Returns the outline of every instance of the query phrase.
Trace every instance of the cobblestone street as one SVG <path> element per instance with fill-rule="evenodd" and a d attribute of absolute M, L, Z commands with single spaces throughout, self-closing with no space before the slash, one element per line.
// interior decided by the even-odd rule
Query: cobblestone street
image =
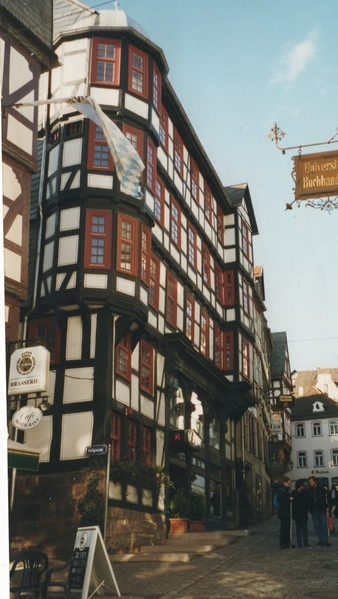
<path fill-rule="evenodd" d="M 242 537 L 235 543 L 195 558 L 187 563 L 163 563 L 159 562 L 121 563 L 114 563 L 114 572 L 123 598 L 168 599 L 231 598 L 244 598 L 257 599 L 262 597 L 277 599 L 332 599 L 337 597 L 338 543 L 334 533 L 330 540 L 332 547 L 316 547 L 317 540 L 309 518 L 309 533 L 310 547 L 280 550 L 278 540 L 279 522 L 275 516 L 268 521 L 253 527 L 249 536 Z"/>

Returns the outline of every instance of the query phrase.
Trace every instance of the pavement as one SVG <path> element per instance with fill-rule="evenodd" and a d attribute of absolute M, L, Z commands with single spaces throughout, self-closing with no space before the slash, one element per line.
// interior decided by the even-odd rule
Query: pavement
<path fill-rule="evenodd" d="M 275 515 L 266 521 L 249 528 L 249 534 L 241 535 L 236 542 L 196 556 L 188 562 L 117 562 L 112 565 L 117 584 L 123 599 L 222 599 L 226 598 L 273 599 L 337 599 L 338 595 L 337 583 L 338 567 L 338 531 L 330 536 L 331 547 L 316 547 L 317 540 L 310 517 L 308 522 L 310 547 L 279 550 L 279 521 Z M 109 589 L 104 585 L 104 597 L 115 599 L 117 594 L 115 589 Z M 88 599 L 100 597 L 91 585 Z M 48 592 L 48 599 L 63 596 Z"/>

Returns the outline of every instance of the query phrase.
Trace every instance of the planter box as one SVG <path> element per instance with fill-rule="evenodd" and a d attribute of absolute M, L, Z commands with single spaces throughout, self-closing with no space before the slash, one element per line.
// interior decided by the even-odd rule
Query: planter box
<path fill-rule="evenodd" d="M 169 532 L 172 533 L 184 533 L 188 532 L 189 523 L 189 519 L 187 518 L 169 518 L 170 525 L 170 529 Z"/>
<path fill-rule="evenodd" d="M 195 533 L 193 532 L 205 532 L 206 528 L 204 522 L 202 521 L 190 521 L 189 524 L 189 532 Z"/>

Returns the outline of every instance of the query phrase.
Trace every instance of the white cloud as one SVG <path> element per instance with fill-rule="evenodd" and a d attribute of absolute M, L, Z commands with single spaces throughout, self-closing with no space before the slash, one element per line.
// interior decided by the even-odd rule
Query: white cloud
<path fill-rule="evenodd" d="M 270 82 L 271 83 L 281 83 L 285 82 L 291 85 L 306 68 L 311 61 L 316 55 L 318 34 L 316 30 L 310 32 L 305 40 L 291 47 L 282 58 L 280 62 L 281 65 L 277 72 Z"/>

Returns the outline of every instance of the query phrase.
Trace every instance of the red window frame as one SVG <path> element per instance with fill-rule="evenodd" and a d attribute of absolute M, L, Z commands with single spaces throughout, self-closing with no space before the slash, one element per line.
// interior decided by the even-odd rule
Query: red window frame
<path fill-rule="evenodd" d="M 221 267 L 218 262 L 215 262 L 215 289 L 216 299 L 222 306 L 224 303 L 224 297 L 223 278 L 223 272 Z"/>
<path fill-rule="evenodd" d="M 224 242 L 224 214 L 222 209 L 218 203 L 217 205 L 217 238 L 223 246 Z"/>
<path fill-rule="evenodd" d="M 167 271 L 166 282 L 166 299 L 165 318 L 166 322 L 172 326 L 172 327 L 176 328 L 177 322 L 177 282 L 175 278 Z"/>
<path fill-rule="evenodd" d="M 112 412 L 111 432 L 110 436 L 111 442 L 111 461 L 120 460 L 121 458 L 121 442 L 122 438 L 121 434 L 122 428 L 122 420 L 121 416 Z"/>
<path fill-rule="evenodd" d="M 192 225 L 188 224 L 187 233 L 187 252 L 188 262 L 193 269 L 196 270 L 197 264 L 197 237 L 196 232 L 192 226 Z"/>
<path fill-rule="evenodd" d="M 92 42 L 91 65 L 91 84 L 96 84 L 108 86 L 120 86 L 121 45 L 121 41 L 108 38 L 93 38 Z"/>
<path fill-rule="evenodd" d="M 149 229 L 142 225 L 141 236 L 141 257 L 140 278 L 146 285 L 150 286 L 150 268 L 151 246 L 151 233 Z"/>
<path fill-rule="evenodd" d="M 215 366 L 221 370 L 223 369 L 223 335 L 219 327 L 216 325 L 214 329 L 214 360 Z"/>
<path fill-rule="evenodd" d="M 110 269 L 111 263 L 112 215 L 110 210 L 103 210 L 87 209 L 86 212 L 85 237 L 84 244 L 84 268 L 103 269 Z"/>
<path fill-rule="evenodd" d="M 149 138 L 147 141 L 147 150 L 146 173 L 146 185 L 154 194 L 156 189 L 156 158 L 157 160 L 156 150 L 155 146 Z"/>
<path fill-rule="evenodd" d="M 203 242 L 202 247 L 202 277 L 203 281 L 207 287 L 210 287 L 210 252 L 206 245 Z"/>
<path fill-rule="evenodd" d="M 223 367 L 225 371 L 233 370 L 234 358 L 233 332 L 225 332 L 224 334 L 223 347 L 224 361 L 224 365 Z"/>
<path fill-rule="evenodd" d="M 142 460 L 143 466 L 150 467 L 151 467 L 152 463 L 152 450 L 151 452 L 152 444 L 152 432 L 150 428 L 145 426 L 143 426 L 142 431 Z"/>
<path fill-rule="evenodd" d="M 148 304 L 156 310 L 158 310 L 159 305 L 159 290 L 160 268 L 160 263 L 159 259 L 152 254 L 150 261 L 150 280 L 148 294 Z"/>
<path fill-rule="evenodd" d="M 149 56 L 134 46 L 129 46 L 129 58 L 128 81 L 128 91 L 141 97 L 147 99 L 148 97 L 148 83 L 149 61 Z"/>
<path fill-rule="evenodd" d="M 50 353 L 50 363 L 54 364 L 59 362 L 60 354 L 60 348 L 61 332 L 59 326 L 54 318 L 49 318 L 47 319 L 31 320 L 29 328 L 29 338 L 32 340 L 40 340 Z"/>
<path fill-rule="evenodd" d="M 195 301 L 190 295 L 186 295 L 186 300 L 185 323 L 185 332 L 188 339 L 193 343 L 194 341 L 195 317 Z"/>
<path fill-rule="evenodd" d="M 183 142 L 181 137 L 176 129 L 174 129 L 174 165 L 177 172 L 178 172 L 181 177 L 183 177 Z"/>
<path fill-rule="evenodd" d="M 162 79 L 161 74 L 156 64 L 154 62 L 153 67 L 153 105 L 159 115 L 161 111 L 161 97 L 162 83 Z"/>
<path fill-rule="evenodd" d="M 163 147 L 167 152 L 168 150 L 168 115 L 162 104 L 161 110 L 159 130 L 160 142 Z"/>
<path fill-rule="evenodd" d="M 242 282 L 243 302 L 243 307 L 244 313 L 248 316 L 250 316 L 250 288 L 248 282 L 243 278 Z"/>
<path fill-rule="evenodd" d="M 139 376 L 139 380 L 140 390 L 145 392 L 148 394 L 153 395 L 154 385 L 154 348 L 144 341 L 142 340 L 140 343 L 140 362 L 139 367 L 140 371 Z"/>
<path fill-rule="evenodd" d="M 170 235 L 171 239 L 179 249 L 180 248 L 181 242 L 181 211 L 179 206 L 172 196 L 171 198 L 170 211 Z"/>
<path fill-rule="evenodd" d="M 137 456 L 137 424 L 130 420 L 128 420 L 127 433 L 127 460 L 132 462 L 136 462 Z"/>
<path fill-rule="evenodd" d="M 241 218 L 241 223 L 242 243 L 242 250 L 244 255 L 249 259 L 250 257 L 250 247 L 249 232 L 249 228 L 246 222 L 242 219 Z"/>
<path fill-rule="evenodd" d="M 227 306 L 233 305 L 235 302 L 235 298 L 234 275 L 234 271 L 225 271 L 224 274 L 224 305 Z"/>
<path fill-rule="evenodd" d="M 122 338 L 116 347 L 115 356 L 115 374 L 129 381 L 131 380 L 131 356 L 132 352 L 131 347 L 131 333 L 132 332 L 128 331 Z"/>
<path fill-rule="evenodd" d="M 250 377 L 250 346 L 249 342 L 244 339 L 242 341 L 242 373 L 245 378 L 249 379 Z"/>
<path fill-rule="evenodd" d="M 194 160 L 192 159 L 191 158 L 190 171 L 190 177 L 191 195 L 197 204 L 199 204 L 199 170 Z"/>
<path fill-rule="evenodd" d="M 89 170 L 110 171 L 114 171 L 115 169 L 114 163 L 105 137 L 101 128 L 93 122 L 91 120 L 89 124 L 88 147 L 88 153 L 87 166 Z"/>
<path fill-rule="evenodd" d="M 204 212 L 205 216 L 209 223 L 213 222 L 212 221 L 212 196 L 211 191 L 207 183 L 205 181 L 204 183 Z"/>
<path fill-rule="evenodd" d="M 165 187 L 162 181 L 157 177 L 156 180 L 155 187 L 154 210 L 154 215 L 156 219 L 160 224 L 163 228 L 164 222 L 164 214 L 165 192 Z"/>
<path fill-rule="evenodd" d="M 133 276 L 137 276 L 137 264 L 138 242 L 138 220 L 120 213 L 117 216 L 117 237 L 116 260 L 116 271 L 124 273 Z"/>
<path fill-rule="evenodd" d="M 203 311 L 201 311 L 200 322 L 200 352 L 207 357 L 209 356 L 209 316 Z"/>
<path fill-rule="evenodd" d="M 137 152 L 143 161 L 143 132 L 135 128 L 125 124 L 122 124 L 122 131 L 125 136 Z"/>

